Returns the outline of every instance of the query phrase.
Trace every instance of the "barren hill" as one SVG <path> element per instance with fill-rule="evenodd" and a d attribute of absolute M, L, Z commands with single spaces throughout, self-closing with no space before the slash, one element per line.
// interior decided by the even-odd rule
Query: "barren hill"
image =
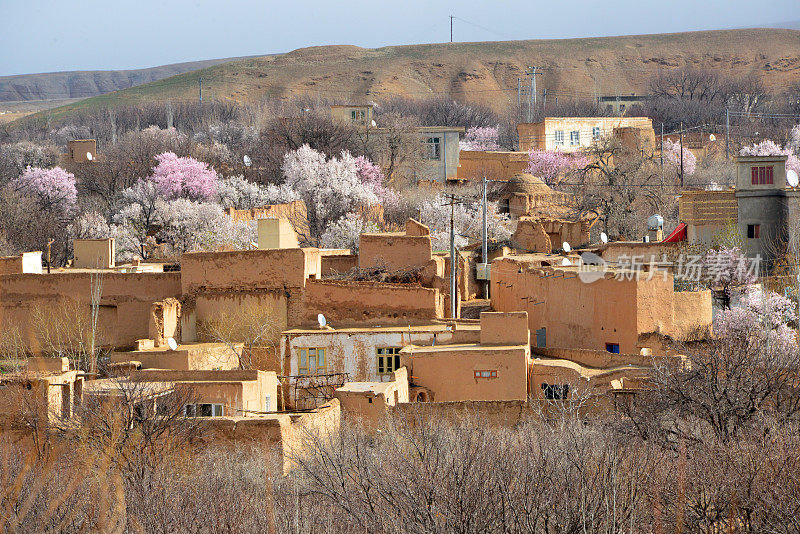
<path fill-rule="evenodd" d="M 135 70 L 74 71 L 28 74 L 8 76 L 0 76 L 0 102 L 10 102 L 35 101 L 86 98 L 124 89 L 191 71 L 200 69 L 242 58 L 228 58 L 180 63 Z"/>
<path fill-rule="evenodd" d="M 547 88 L 549 98 L 593 97 L 598 94 L 624 94 L 644 91 L 649 77 L 659 70 L 688 65 L 713 69 L 722 74 L 758 73 L 769 88 L 780 89 L 800 80 L 800 31 L 787 29 L 740 29 L 669 34 L 575 39 L 433 44 L 366 49 L 353 46 L 326 46 L 300 49 L 286 54 L 233 61 L 75 103 L 56 110 L 59 115 L 77 107 L 112 105 L 156 100 L 197 99 L 199 80 L 201 76 L 204 97 L 250 101 L 267 96 L 280 98 L 298 94 L 318 95 L 339 102 L 377 100 L 394 95 L 424 98 L 438 95 L 487 104 L 498 110 L 517 100 L 517 81 L 529 66 L 544 67 L 543 74 L 537 77 L 538 91 Z"/>

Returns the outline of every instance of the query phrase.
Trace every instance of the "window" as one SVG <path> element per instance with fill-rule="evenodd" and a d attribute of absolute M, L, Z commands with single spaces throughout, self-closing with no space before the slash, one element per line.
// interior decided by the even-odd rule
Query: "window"
<path fill-rule="evenodd" d="M 773 166 L 755 166 L 751 168 L 751 185 L 769 185 L 773 184 Z"/>
<path fill-rule="evenodd" d="M 265 397 L 265 412 L 268 412 L 272 411 L 271 404 L 271 395 L 267 394 Z"/>
<path fill-rule="evenodd" d="M 599 127 L 593 127 L 592 130 L 592 139 L 595 140 L 599 140 L 601 135 L 601 128 Z"/>
<path fill-rule="evenodd" d="M 392 373 L 400 367 L 399 360 L 400 347 L 385 347 L 376 349 L 377 357 L 377 373 L 384 380 L 392 378 Z"/>
<path fill-rule="evenodd" d="M 571 131 L 570 134 L 570 146 L 576 146 L 580 145 L 580 135 L 579 131 Z"/>
<path fill-rule="evenodd" d="M 186 404 L 184 410 L 184 415 L 188 417 L 222 417 L 224 414 L 223 404 L 201 403 L 199 404 Z"/>
<path fill-rule="evenodd" d="M 569 391 L 569 384 L 549 384 L 541 383 L 541 389 L 543 390 L 544 398 L 550 400 L 562 400 L 567 398 Z"/>
<path fill-rule="evenodd" d="M 354 121 L 363 121 L 365 118 L 365 112 L 362 110 L 352 110 L 351 113 L 351 120 Z"/>
<path fill-rule="evenodd" d="M 563 146 L 564 144 L 564 131 L 560 130 L 558 130 L 554 132 L 554 144 L 558 146 Z"/>
<path fill-rule="evenodd" d="M 617 343 L 606 343 L 606 351 L 610 353 L 618 354 L 620 353 L 619 344 Z"/>
<path fill-rule="evenodd" d="M 485 378 L 497 378 L 497 370 L 474 370 L 474 379 Z"/>
<path fill-rule="evenodd" d="M 326 369 L 325 352 L 325 348 L 300 348 L 299 353 L 298 372 L 300 375 L 325 373 Z"/>
<path fill-rule="evenodd" d="M 751 225 L 747 225 L 747 238 L 754 239 L 758 239 L 760 236 L 760 224 L 753 224 Z"/>
<path fill-rule="evenodd" d="M 426 153 L 426 159 L 435 160 L 441 160 L 441 137 L 429 137 L 426 141 L 427 148 Z"/>
<path fill-rule="evenodd" d="M 539 348 L 546 348 L 546 328 L 544 327 L 535 331 L 536 337 L 536 346 Z"/>
<path fill-rule="evenodd" d="M 606 112 L 611 113 L 613 113 L 613 105 L 609 104 L 607 105 L 606 106 Z"/>
<path fill-rule="evenodd" d="M 624 114 L 626 107 L 624 104 L 620 104 L 619 107 L 619 112 L 620 114 Z"/>

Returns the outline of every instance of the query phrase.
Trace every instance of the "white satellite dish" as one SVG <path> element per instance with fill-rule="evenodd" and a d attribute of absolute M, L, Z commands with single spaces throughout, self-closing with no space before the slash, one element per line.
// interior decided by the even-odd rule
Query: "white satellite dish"
<path fill-rule="evenodd" d="M 600 239 L 603 244 L 607 244 L 609 240 L 608 236 L 605 232 L 601 232 L 600 237 Z"/>
<path fill-rule="evenodd" d="M 372 120 L 371 123 L 372 127 L 376 127 L 377 125 L 376 121 L 374 120 Z"/>
<path fill-rule="evenodd" d="M 564 241 L 562 245 L 562 250 L 563 248 L 564 252 L 568 253 L 571 251 L 571 247 L 568 242 Z"/>
<path fill-rule="evenodd" d="M 243 160 L 246 167 L 250 167 L 252 165 L 252 161 L 250 157 L 248 155 L 244 155 Z"/>
<path fill-rule="evenodd" d="M 171 337 L 170 336 L 167 340 L 168 347 L 173 351 L 177 350 L 178 346 L 178 345 L 175 339 Z"/>
<path fill-rule="evenodd" d="M 787 171 L 786 176 L 787 182 L 791 188 L 797 187 L 800 182 L 800 178 L 798 177 L 798 173 L 792 169 Z"/>
<path fill-rule="evenodd" d="M 320 313 L 317 317 L 318 323 L 320 328 L 324 328 L 327 324 L 327 321 L 324 315 Z"/>
<path fill-rule="evenodd" d="M 91 152 L 87 152 L 86 157 L 88 161 L 92 161 L 93 160 L 93 156 Z"/>
<path fill-rule="evenodd" d="M 571 266 L 572 264 L 570 260 L 566 258 L 563 258 L 561 262 L 561 265 L 564 266 Z"/>
<path fill-rule="evenodd" d="M 709 140 L 713 142 L 716 141 L 716 136 L 714 134 L 710 134 L 709 139 Z"/>

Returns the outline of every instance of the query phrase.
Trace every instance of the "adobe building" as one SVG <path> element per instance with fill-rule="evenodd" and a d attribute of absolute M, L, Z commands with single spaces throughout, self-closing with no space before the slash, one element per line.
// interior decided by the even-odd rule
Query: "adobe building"
<path fill-rule="evenodd" d="M 590 147 L 595 142 L 605 137 L 618 137 L 624 141 L 630 140 L 633 133 L 623 129 L 634 128 L 642 131 L 636 134 L 637 142 L 651 150 L 655 150 L 655 136 L 652 125 L 652 119 L 645 117 L 547 117 L 536 123 L 522 123 L 517 126 L 520 151 L 528 152 L 532 149 L 552 151 L 573 152 Z"/>
<path fill-rule="evenodd" d="M 461 150 L 459 156 L 459 164 L 456 179 L 462 181 L 480 182 L 484 176 L 491 180 L 508 180 L 521 173 L 525 173 L 529 165 L 528 152 L 488 151 L 477 151 Z"/>
<path fill-rule="evenodd" d="M 245 416 L 277 411 L 279 409 L 278 384 L 276 373 L 256 370 L 176 370 L 149 369 L 132 371 L 129 377 L 124 379 L 108 378 L 86 382 L 85 393 L 87 399 L 102 398 L 115 398 L 121 395 L 128 382 L 152 391 L 154 403 L 152 409 L 157 409 L 157 397 L 176 388 L 185 388 L 188 392 L 193 404 L 185 406 L 185 415 L 195 417 Z"/>
<path fill-rule="evenodd" d="M 679 221 L 685 227 L 686 239 L 689 243 L 701 243 L 705 245 L 713 244 L 714 239 L 728 228 L 737 227 L 738 215 L 738 203 L 734 189 L 719 191 L 689 190 L 682 191 L 678 199 L 679 207 Z"/>
<path fill-rule="evenodd" d="M 554 191 L 542 180 L 528 173 L 518 173 L 507 182 L 502 184 L 499 189 L 491 194 L 492 200 L 498 200 L 498 212 L 508 214 L 514 219 L 524 216 L 533 216 L 552 217 L 565 216 L 569 213 L 570 197 L 565 193 Z"/>
<path fill-rule="evenodd" d="M 544 266 L 546 259 L 539 255 L 512 255 L 493 261 L 491 273 L 491 295 L 492 309 L 498 311 L 527 311 L 530 330 L 534 333 L 537 347 L 580 348 L 634 354 L 649 347 L 655 355 L 663 352 L 653 335 L 676 339 L 685 339 L 699 332 L 709 331 L 712 324 L 712 301 L 710 291 L 675 291 L 672 274 L 663 269 L 652 273 L 610 268 L 600 271 L 587 271 L 574 260 L 572 266 Z"/>
<path fill-rule="evenodd" d="M 375 429 L 391 408 L 400 404 L 409 402 L 409 390 L 407 369 L 403 366 L 392 373 L 391 380 L 376 382 L 348 382 L 335 390 L 334 396 L 340 403 L 343 416 L 353 419 L 360 423 L 366 428 Z"/>
<path fill-rule="evenodd" d="M 109 269 L 115 267 L 115 242 L 114 238 L 109 238 L 105 239 L 77 239 L 73 240 L 73 260 L 72 267 L 83 269 Z"/>
<path fill-rule="evenodd" d="M 68 358 L 28 358 L 20 371 L 1 374 L 0 379 L 0 416 L 14 428 L 26 427 L 25 421 L 42 423 L 45 429 L 52 424 L 68 421 L 74 416 L 74 406 L 82 401 L 84 378 L 78 371 L 70 370 Z"/>
<path fill-rule="evenodd" d="M 227 209 L 227 214 L 235 221 L 257 221 L 263 219 L 286 219 L 291 225 L 296 234 L 300 236 L 308 236 L 309 231 L 307 213 L 307 208 L 304 201 L 297 200 L 286 203 L 266 205 L 258 208 L 246 209 L 236 209 L 232 207 Z"/>
<path fill-rule="evenodd" d="M 239 354 L 243 348 L 243 343 L 233 343 L 229 345 L 225 343 L 197 343 L 179 344 L 175 350 L 163 345 L 155 346 L 152 340 L 139 340 L 140 345 L 136 350 L 128 351 L 113 351 L 108 356 L 108 363 L 113 367 L 138 370 L 143 369 L 165 369 L 181 371 L 210 370 L 233 370 L 239 368 Z"/>
<path fill-rule="evenodd" d="M 526 312 L 508 313 L 483 312 L 480 321 L 480 336 L 478 342 L 433 343 L 424 345 L 412 344 L 401 350 L 401 365 L 405 365 L 411 371 L 410 397 L 413 402 L 423 399 L 438 402 L 479 400 L 490 401 L 527 400 L 529 391 L 527 381 L 528 367 L 530 363 L 530 336 L 528 326 L 528 318 Z"/>
<path fill-rule="evenodd" d="M 47 320 L 60 311 L 65 312 L 60 320 L 74 322 L 83 317 L 88 317 L 92 308 L 92 288 L 99 289 L 97 329 L 104 345 L 115 347 L 133 346 L 137 340 L 150 337 L 154 330 L 153 319 L 154 307 L 168 298 L 177 299 L 181 297 L 181 272 L 175 272 L 118 272 L 114 270 L 84 270 L 60 269 L 49 274 L 28 273 L 0 275 L 0 326 L 5 332 L 18 331 L 28 350 L 38 355 L 43 349 L 36 341 L 36 331 L 46 325 L 36 324 L 37 319 Z"/>
<path fill-rule="evenodd" d="M 27 274 L 42 274 L 42 251 L 36 251 L 34 252 L 26 252 L 16 256 L 10 256 L 0 257 L 0 275 Z"/>
<path fill-rule="evenodd" d="M 97 157 L 97 143 L 95 139 L 84 139 L 80 140 L 70 140 L 67 144 L 67 154 L 65 156 L 66 162 L 71 163 L 86 163 L 96 161 Z"/>
<path fill-rule="evenodd" d="M 603 95 L 598 97 L 598 103 L 600 107 L 605 109 L 606 112 L 617 116 L 625 115 L 633 106 L 641 105 L 647 101 L 648 97 L 644 95 L 629 94 L 631 95 Z"/>
<path fill-rule="evenodd" d="M 373 122 L 373 105 L 331 105 L 331 116 L 333 120 L 362 126 L 371 126 Z"/>

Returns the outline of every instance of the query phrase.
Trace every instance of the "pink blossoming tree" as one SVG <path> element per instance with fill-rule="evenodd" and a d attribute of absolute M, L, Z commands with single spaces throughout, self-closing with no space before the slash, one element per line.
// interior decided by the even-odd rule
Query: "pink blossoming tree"
<path fill-rule="evenodd" d="M 201 162 L 190 157 L 179 157 L 170 151 L 155 156 L 159 163 L 153 170 L 152 180 L 156 185 L 161 195 L 167 199 L 182 198 L 187 198 L 195 200 L 205 200 L 217 195 L 217 173 L 205 163 Z"/>
<path fill-rule="evenodd" d="M 580 154 L 571 154 L 558 151 L 551 151 L 531 149 L 528 155 L 529 164 L 527 170 L 531 174 L 542 179 L 548 185 L 552 186 L 557 184 L 561 178 L 574 171 L 585 167 L 589 162 L 588 158 Z"/>
<path fill-rule="evenodd" d="M 785 166 L 787 171 L 792 169 L 800 175 L 800 159 L 795 153 L 795 142 L 800 149 L 800 125 L 792 129 L 790 141 L 785 148 L 781 148 L 781 146 L 773 141 L 768 139 L 749 146 L 743 147 L 740 151 L 740 156 L 772 156 L 787 155 L 787 160 Z"/>
<path fill-rule="evenodd" d="M 663 150 L 664 162 L 675 168 L 676 173 L 679 173 L 681 162 L 681 148 L 679 142 L 674 142 L 668 139 L 664 139 Z M 684 146 L 683 151 L 683 171 L 685 176 L 690 176 L 696 171 L 697 159 L 693 153 L 689 149 Z"/>
<path fill-rule="evenodd" d="M 357 174 L 362 184 L 366 187 L 371 188 L 381 204 L 387 208 L 392 208 L 396 207 L 399 201 L 399 197 L 395 190 L 385 185 L 385 177 L 381 168 L 364 156 L 360 156 L 355 159 Z"/>
<path fill-rule="evenodd" d="M 12 187 L 24 194 L 31 195 L 37 198 L 44 210 L 57 210 L 63 213 L 69 213 L 74 207 L 77 200 L 77 193 L 75 176 L 60 167 L 55 167 L 51 169 L 45 169 L 37 167 L 28 167 L 22 175 L 12 182 Z"/>
<path fill-rule="evenodd" d="M 466 132 L 464 139 L 460 144 L 461 150 L 474 151 L 495 151 L 499 150 L 499 134 L 498 127 L 471 127 Z"/>

